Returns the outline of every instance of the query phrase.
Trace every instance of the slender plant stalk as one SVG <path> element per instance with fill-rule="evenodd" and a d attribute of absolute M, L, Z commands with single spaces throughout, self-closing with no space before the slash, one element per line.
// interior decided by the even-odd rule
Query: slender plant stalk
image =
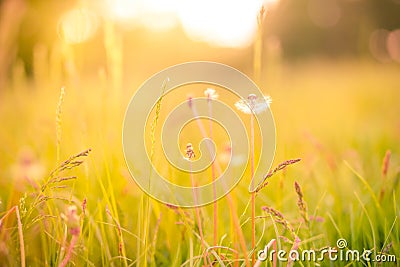
<path fill-rule="evenodd" d="M 19 238 L 20 244 L 20 253 L 21 263 L 21 267 L 26 267 L 25 256 L 24 238 L 23 235 L 22 224 L 18 206 L 17 205 L 13 207 L 0 219 L 0 227 L 2 226 L 3 222 L 3 220 L 7 217 L 13 212 L 17 213 L 16 214 L 17 220 L 17 225 Z"/>
<path fill-rule="evenodd" d="M 122 233 L 122 229 L 120 224 L 118 220 L 113 216 L 107 205 L 106 206 L 106 212 L 113 222 L 114 222 L 119 241 L 118 250 L 120 257 L 120 262 L 124 264 L 124 266 L 128 266 L 126 259 L 126 255 L 123 237 Z"/>
<path fill-rule="evenodd" d="M 240 225 L 239 219 L 236 213 L 235 214 L 236 209 L 236 205 L 235 205 L 232 197 L 229 192 L 226 197 L 227 197 L 227 201 L 231 212 L 233 222 L 236 233 L 238 234 L 239 242 L 240 245 L 244 256 L 246 267 L 250 267 L 250 263 L 248 257 L 245 239 Z"/>
<path fill-rule="evenodd" d="M 16 218 L 17 216 L 18 231 L 20 242 L 20 247 L 21 263 L 21 267 L 25 267 L 25 251 L 23 233 L 22 228 L 22 224 L 21 220 L 18 206 L 15 206 Z"/>
<path fill-rule="evenodd" d="M 391 150 L 387 150 L 383 160 L 382 167 L 382 183 L 379 195 L 379 201 L 381 202 L 384 196 L 385 192 L 385 187 L 387 179 L 387 174 L 389 166 L 391 154 Z"/>
<path fill-rule="evenodd" d="M 263 37 L 263 22 L 265 11 L 264 6 L 262 6 L 259 12 L 257 19 L 257 32 L 254 43 L 253 62 L 253 70 L 254 80 L 258 86 L 261 82 L 262 58 L 262 51 Z"/>
<path fill-rule="evenodd" d="M 143 193 L 142 192 L 140 199 L 140 203 L 138 211 L 137 230 L 137 235 L 138 237 L 142 237 L 142 228 L 143 210 L 145 194 Z M 137 248 L 136 255 L 137 259 L 136 263 L 136 267 L 140 267 L 141 261 L 139 260 L 141 256 L 142 241 L 141 238 L 138 238 L 137 241 Z"/>
<path fill-rule="evenodd" d="M 235 242 L 234 245 L 236 253 L 235 251 L 234 256 L 234 265 L 232 266 L 237 267 L 239 266 L 239 260 L 238 262 L 239 256 L 239 252 L 238 254 L 239 248 L 239 244 L 236 240 L 235 238 Z"/>
<path fill-rule="evenodd" d="M 272 245 L 273 248 L 273 251 L 277 251 L 276 239 L 272 239 L 265 247 L 264 249 L 264 253 L 268 253 L 268 252 Z M 278 253 L 273 253 L 273 267 L 276 267 L 277 262 L 277 258 L 276 254 Z M 261 267 L 263 262 L 259 258 L 253 267 Z M 269 254 L 265 255 L 268 260 L 268 255 Z"/>
<path fill-rule="evenodd" d="M 232 197 L 231 193 L 228 193 L 226 196 L 227 201 L 232 218 L 234 227 L 239 239 L 240 246 L 244 256 L 246 267 L 251 267 L 248 257 L 246 244 L 242 229 L 240 225 L 239 219 L 236 213 L 236 206 Z M 204 139 L 207 135 L 202 123 L 200 121 L 196 120 L 198 127 Z M 194 117 L 197 117 L 198 115 L 197 111 L 194 104 L 189 102 L 189 105 L 193 113 Z M 218 162 L 216 160 L 215 165 L 215 166 L 219 174 L 223 173 L 222 172 L 221 168 Z M 207 149 L 211 152 L 211 148 L 207 145 Z"/>
<path fill-rule="evenodd" d="M 215 168 L 214 161 L 211 166 L 212 175 L 213 189 L 213 196 L 214 200 L 213 205 L 213 215 L 214 235 L 214 246 L 218 246 L 218 208 L 216 192 L 215 175 Z M 213 132 L 212 121 L 210 118 L 209 123 L 209 137 L 212 141 L 213 136 Z M 209 97 L 208 101 L 209 115 L 211 119 L 212 117 L 212 101 L 210 97 Z"/>
<path fill-rule="evenodd" d="M 59 101 L 58 102 L 56 110 L 56 149 L 57 163 L 61 162 L 60 161 L 60 150 L 62 134 L 62 125 L 61 127 L 62 120 L 61 118 L 62 114 L 62 107 L 64 100 L 65 93 L 65 89 L 63 86 L 60 91 Z"/>
<path fill-rule="evenodd" d="M 69 247 L 68 248 L 67 253 L 64 259 L 59 266 L 60 267 L 65 267 L 68 263 L 70 259 L 74 248 L 78 240 L 78 235 L 72 235 Z"/>
<path fill-rule="evenodd" d="M 160 97 L 157 102 L 156 105 L 155 115 L 151 124 L 151 145 L 150 160 L 151 164 L 153 164 L 155 145 L 156 140 L 155 135 L 156 129 L 158 122 L 161 109 L 161 106 L 166 86 L 169 80 L 168 76 L 163 82 L 161 89 Z M 148 246 L 149 232 L 151 216 L 151 211 L 152 209 L 150 197 L 146 195 L 145 199 L 146 201 L 145 207 L 146 221 L 144 225 L 144 250 L 146 251 Z M 150 190 L 151 183 L 152 173 L 153 168 L 150 168 L 150 172 L 148 184 L 148 190 Z M 144 254 L 144 266 L 147 266 L 147 251 Z"/>
<path fill-rule="evenodd" d="M 256 39 L 254 43 L 254 52 L 253 65 L 254 77 L 256 84 L 260 86 L 261 80 L 261 72 L 262 68 L 261 64 L 262 60 L 262 34 L 263 26 L 262 24 L 265 11 L 264 6 L 262 6 L 259 12 L 257 19 L 258 26 L 257 29 Z M 254 186 L 254 115 L 255 114 L 251 113 L 251 191 L 252 189 L 251 196 L 251 223 L 252 245 L 252 264 L 255 264 L 255 230 L 255 196 L 256 192 Z"/>
<path fill-rule="evenodd" d="M 253 252 L 252 257 L 252 262 L 254 265 L 255 261 L 255 251 L 254 253 L 255 247 L 255 239 L 256 241 L 255 234 L 255 196 L 256 192 L 254 189 L 254 138 L 254 115 L 255 114 L 251 113 L 251 126 L 250 124 L 251 132 L 251 191 L 252 189 L 251 196 L 251 226 L 252 244 L 252 248 Z"/>
<path fill-rule="evenodd" d="M 195 209 L 195 213 L 197 221 L 199 232 L 200 237 L 201 239 L 201 243 L 202 251 L 206 250 L 205 249 L 204 244 L 204 237 L 203 233 L 199 207 L 197 207 L 197 202 L 198 204 L 197 197 L 197 192 L 196 188 L 197 186 L 194 180 L 192 167 L 192 163 L 190 160 L 190 176 L 192 187 L 193 194 L 194 200 L 195 205 L 196 205 Z M 203 253 L 204 260 L 204 264 L 208 263 L 207 262 L 207 257 L 206 253 Z"/>

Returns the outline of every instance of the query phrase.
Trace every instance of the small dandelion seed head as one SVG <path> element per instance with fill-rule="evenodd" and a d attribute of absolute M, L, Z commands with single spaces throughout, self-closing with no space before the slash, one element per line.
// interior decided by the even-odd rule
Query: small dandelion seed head
<path fill-rule="evenodd" d="M 268 106 L 272 103 L 272 98 L 269 96 L 264 96 L 264 98 L 265 102 L 269 105 Z"/>
<path fill-rule="evenodd" d="M 251 113 L 259 114 L 265 111 L 269 108 L 272 101 L 271 97 L 267 96 L 265 96 L 261 99 L 260 99 L 254 94 L 249 94 L 246 101 L 245 99 L 240 100 L 235 103 L 235 107 L 240 111 L 246 114 L 253 114 Z"/>
<path fill-rule="evenodd" d="M 204 95 L 209 99 L 207 100 L 214 100 L 218 98 L 219 96 L 216 92 L 216 90 L 212 88 L 208 88 L 204 91 Z"/>
<path fill-rule="evenodd" d="M 251 110 L 246 100 L 240 100 L 238 101 L 234 104 L 237 109 L 242 112 L 246 114 L 251 114 Z"/>

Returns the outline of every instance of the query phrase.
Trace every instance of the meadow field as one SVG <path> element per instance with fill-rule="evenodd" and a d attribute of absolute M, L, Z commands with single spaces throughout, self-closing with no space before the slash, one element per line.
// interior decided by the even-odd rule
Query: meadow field
<path fill-rule="evenodd" d="M 218 201 L 218 230 L 215 244 L 213 226 L 213 204 L 196 209 L 185 209 L 163 204 L 149 197 L 139 189 L 131 177 L 124 161 L 121 138 L 124 113 L 130 99 L 136 90 L 135 86 L 126 87 L 118 94 L 109 88 L 107 77 L 100 73 L 92 77 L 68 82 L 63 90 L 48 79 L 43 82 L 37 78 L 17 77 L 0 94 L 1 148 L 0 173 L 0 266 L 200 266 L 212 264 L 216 266 L 253 266 L 261 263 L 251 263 L 251 234 L 248 183 L 248 173 L 229 195 Z M 281 62 L 278 67 L 266 68 L 262 75 L 265 86 L 264 92 L 273 98 L 271 109 L 275 118 L 277 142 L 273 169 L 286 160 L 298 158 L 302 160 L 269 177 L 269 184 L 256 194 L 256 253 L 275 238 L 278 249 L 302 251 L 309 249 L 320 251 L 328 247 L 337 248 L 337 240 L 346 239 L 347 245 L 343 250 L 371 250 L 373 255 L 395 255 L 395 262 L 369 262 L 353 260 L 331 261 L 326 256 L 317 261 L 295 261 L 294 266 L 397 266 L 400 254 L 399 201 L 400 158 L 398 153 L 400 130 L 399 110 L 400 89 L 399 65 L 351 60 L 333 61 L 320 59 L 288 64 Z M 196 215 L 199 211 L 202 231 L 200 236 Z M 267 259 L 264 266 L 272 266 L 273 262 Z M 286 266 L 287 262 L 278 262 L 278 266 Z M 139 84 L 144 81 L 130 81 L 131 84 Z"/>
<path fill-rule="evenodd" d="M 400 266 L 400 200 L 400 23 L 398 19 L 399 1 L 353 1 L 319 0 L 195 1 L 122 0 L 108 1 L 55 1 L 7 0 L 0 3 L 0 186 L 0 266 L 106 266 L 167 267 L 225 266 L 229 267 L 294 266 Z M 240 95 L 212 82 L 193 82 L 163 94 L 175 77 L 165 77 L 163 84 L 147 90 L 160 96 L 147 114 L 133 114 L 134 118 L 145 119 L 146 125 L 129 125 L 131 133 L 143 133 L 143 140 L 125 143 L 126 116 L 130 101 L 148 78 L 168 67 L 191 61 L 207 61 L 221 63 L 235 68 L 253 80 L 265 98 L 255 100 L 255 95 Z M 162 175 L 165 180 L 189 190 L 192 207 L 162 202 L 145 193 L 138 177 L 158 190 L 152 179 L 157 174 Z M 219 179 L 225 172 L 233 178 L 242 177 L 239 183 L 225 196 L 215 201 L 216 192 L 208 205 L 197 205 L 197 189 Z M 264 136 L 273 137 L 272 127 L 264 129 L 254 117 L 256 112 L 272 112 L 275 125 L 275 155 L 270 170 L 266 166 L 262 156 Z M 163 124 L 181 103 L 196 118 L 183 125 L 177 123 L 186 114 L 180 113 L 170 130 L 181 129 L 178 135 L 163 141 Z M 216 159 L 201 172 L 192 169 L 194 161 L 208 155 L 198 145 L 206 136 L 215 143 Z M 229 118 L 240 118 L 246 137 L 230 144 Z M 176 157 L 191 167 L 186 171 L 179 169 L 168 160 L 164 150 L 166 142 L 179 150 Z M 227 116 L 226 125 L 196 114 L 195 99 L 207 100 L 209 117 Z M 255 167 L 263 173 L 264 180 L 250 193 Z M 212 113 L 218 100 L 231 108 L 227 114 Z M 248 148 L 248 155 L 236 153 L 237 143 Z M 181 199 L 188 196 L 170 194 L 169 199 Z M 145 105 L 146 99 L 141 99 L 136 106 Z M 250 110 L 258 103 L 261 111 Z M 128 153 L 137 157 L 132 163 Z"/>

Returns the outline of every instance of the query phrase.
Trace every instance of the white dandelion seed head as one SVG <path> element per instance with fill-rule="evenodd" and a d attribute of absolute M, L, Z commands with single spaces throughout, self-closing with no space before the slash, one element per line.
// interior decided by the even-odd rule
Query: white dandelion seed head
<path fill-rule="evenodd" d="M 246 114 L 250 114 L 254 112 L 256 115 L 265 111 L 269 108 L 272 101 L 271 97 L 269 96 L 265 96 L 261 99 L 259 99 L 255 94 L 251 94 L 248 96 L 248 100 L 244 100 L 244 99 L 240 100 L 235 103 L 235 107 L 240 111 Z"/>
<path fill-rule="evenodd" d="M 237 109 L 242 112 L 246 114 L 250 114 L 252 113 L 249 105 L 247 101 L 242 99 L 238 101 L 234 104 Z"/>
<path fill-rule="evenodd" d="M 269 96 L 264 96 L 264 99 L 268 105 L 269 106 L 272 102 L 272 98 Z"/>
<path fill-rule="evenodd" d="M 204 91 L 204 95 L 209 99 L 213 100 L 217 99 L 219 95 L 217 94 L 215 89 L 212 88 L 208 88 Z"/>

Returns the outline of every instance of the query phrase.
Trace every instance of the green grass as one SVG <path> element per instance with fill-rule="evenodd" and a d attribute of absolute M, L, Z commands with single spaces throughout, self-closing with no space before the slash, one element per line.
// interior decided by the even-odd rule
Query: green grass
<path fill-rule="evenodd" d="M 36 81 L 21 85 L 15 81 L 0 93 L 0 120 L 3 129 L 0 134 L 0 216 L 3 220 L 0 229 L 0 266 L 21 266 L 20 238 L 16 216 L 8 211 L 18 204 L 21 217 L 26 266 L 58 266 L 64 260 L 71 237 L 74 220 L 68 217 L 67 207 L 74 204 L 78 209 L 79 238 L 68 262 L 70 266 L 201 266 L 202 248 L 194 210 L 168 207 L 144 195 L 129 175 L 122 154 L 121 133 L 124 110 L 135 89 L 123 90 L 119 98 L 113 97 L 113 93 L 98 78 L 66 84 L 61 114 L 56 112 L 61 86 L 54 82 Z M 294 240 L 290 227 L 301 240 L 298 251 L 336 246 L 337 239 L 346 238 L 349 249 L 371 249 L 378 254 L 382 251 L 400 257 L 399 196 L 400 160 L 399 154 L 400 134 L 400 109 L 398 105 L 400 79 L 398 66 L 351 61 L 335 62 L 315 61 L 308 63 L 285 65 L 266 70 L 263 76 L 264 91 L 273 97 L 272 109 L 277 127 L 277 149 L 274 166 L 288 159 L 301 158 L 300 162 L 271 177 L 268 185 L 256 195 L 256 250 L 262 249 L 272 239 L 277 239 L 277 247 L 289 251 Z M 244 255 L 228 207 L 232 207 L 225 198 L 218 202 L 218 247 L 211 256 L 217 266 L 245 266 Z M 249 173 L 230 195 L 246 241 L 247 254 L 251 259 L 251 210 L 247 207 L 251 197 L 247 190 L 249 178 Z M 200 209 L 205 242 L 211 246 L 213 242 L 213 204 Z M 64 170 L 58 168 L 63 161 L 89 148 L 93 149 L 87 156 L 72 159 L 79 162 Z M 295 180 L 301 187 L 309 223 L 304 222 L 305 211 L 298 208 L 298 195 L 294 187 Z M 382 162 L 387 149 L 392 151 L 386 178 L 382 175 Z M 262 211 L 263 206 L 271 207 L 283 215 L 284 221 Z M 331 266 L 365 266 L 358 262 L 335 262 Z M 312 262 L 297 262 L 294 266 L 315 266 Z M 382 264 L 395 267 L 399 262 Z M 82 207 L 83 200 L 87 203 L 84 213 Z M 326 259 L 319 265 L 329 266 Z M 379 195 L 384 187 L 384 196 Z M 61 124 L 55 122 L 61 118 Z"/>

